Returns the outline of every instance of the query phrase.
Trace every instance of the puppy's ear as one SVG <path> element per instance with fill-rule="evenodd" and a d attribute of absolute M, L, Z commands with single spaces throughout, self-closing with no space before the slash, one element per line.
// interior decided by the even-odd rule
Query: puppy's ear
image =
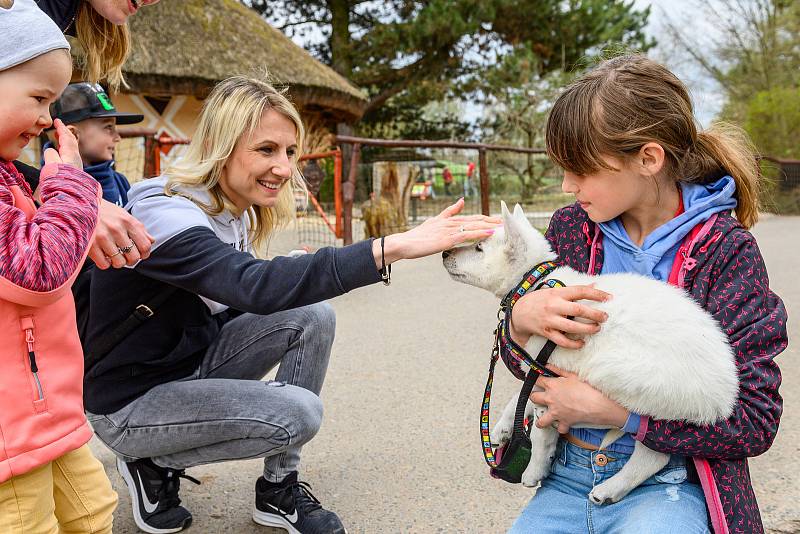
<path fill-rule="evenodd" d="M 514 216 L 509 210 L 505 202 L 501 200 L 501 211 L 504 224 L 505 228 L 505 234 L 506 240 L 509 240 L 512 233 L 514 233 L 516 226 L 516 221 Z"/>
<path fill-rule="evenodd" d="M 508 256 L 512 257 L 523 254 L 526 248 L 526 244 L 523 232 L 524 228 L 523 224 L 517 216 L 509 211 L 504 201 L 501 206 L 505 229 L 505 251 Z"/>
<path fill-rule="evenodd" d="M 501 214 L 504 220 L 511 217 L 511 216 L 510 210 L 509 212 L 506 202 L 502 200 L 500 201 L 501 207 Z"/>
<path fill-rule="evenodd" d="M 523 228 L 531 227 L 530 222 L 525 214 L 521 205 L 516 203 L 514 210 L 513 215 L 516 220 L 521 224 Z"/>

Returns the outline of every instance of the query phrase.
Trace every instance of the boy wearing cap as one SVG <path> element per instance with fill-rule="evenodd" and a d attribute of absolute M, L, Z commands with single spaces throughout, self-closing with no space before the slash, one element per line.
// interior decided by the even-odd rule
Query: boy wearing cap
<path fill-rule="evenodd" d="M 71 84 L 65 89 L 62 95 L 51 107 L 51 117 L 61 119 L 78 140 L 80 154 L 84 165 L 84 171 L 92 176 L 101 184 L 104 199 L 119 206 L 124 206 L 127 202 L 127 195 L 130 185 L 126 177 L 114 169 L 114 148 L 121 139 L 115 126 L 139 123 L 143 120 L 143 115 L 118 112 L 102 87 L 97 84 L 81 82 Z"/>

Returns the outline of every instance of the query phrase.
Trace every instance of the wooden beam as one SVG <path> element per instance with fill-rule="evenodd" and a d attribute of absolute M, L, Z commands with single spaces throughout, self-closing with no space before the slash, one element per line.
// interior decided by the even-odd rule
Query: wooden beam
<path fill-rule="evenodd" d="M 469 149 L 478 150 L 482 149 L 496 151 L 505 151 L 523 153 L 546 154 L 546 150 L 541 148 L 531 148 L 502 145 L 446 141 L 410 140 L 398 140 L 376 139 L 365 138 L 341 135 L 337 135 L 334 139 L 334 144 L 355 144 L 366 146 L 425 148 L 448 148 Z"/>

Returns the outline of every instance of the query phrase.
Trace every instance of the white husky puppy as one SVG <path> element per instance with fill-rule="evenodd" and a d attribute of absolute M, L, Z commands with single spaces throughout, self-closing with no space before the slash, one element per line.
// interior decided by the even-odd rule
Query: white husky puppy
<path fill-rule="evenodd" d="M 733 355 L 726 336 L 712 317 L 682 290 L 662 282 L 634 274 L 615 274 L 591 276 L 561 265 L 548 277 L 559 280 L 568 286 L 593 284 L 614 297 L 606 302 L 582 302 L 607 313 L 608 318 L 599 332 L 586 338 L 583 348 L 574 350 L 557 347 L 548 361 L 561 368 L 570 371 L 632 412 L 660 419 L 685 421 L 697 424 L 710 424 L 730 416 L 738 393 L 738 379 Z M 444 265 L 454 280 L 489 290 L 501 299 L 512 290 L 536 264 L 557 259 L 545 237 L 532 227 L 519 206 L 511 214 L 503 202 L 504 227 L 484 241 L 444 252 Z M 637 441 L 632 456 L 619 473 L 594 488 L 588 497 L 596 504 L 616 502 L 667 464 L 670 456 L 652 450 Z M 532 457 L 521 479 L 524 486 L 535 487 L 549 472 L 559 434 L 552 426 L 541 430 L 532 424 Z M 510 438 L 518 395 L 514 395 L 491 433 L 494 443 L 504 443 Z M 534 359 L 547 340 L 534 335 L 524 348 Z M 547 408 L 529 402 L 526 413 L 530 420 L 543 414 Z M 604 441 L 604 446 L 623 434 L 611 430 Z"/>

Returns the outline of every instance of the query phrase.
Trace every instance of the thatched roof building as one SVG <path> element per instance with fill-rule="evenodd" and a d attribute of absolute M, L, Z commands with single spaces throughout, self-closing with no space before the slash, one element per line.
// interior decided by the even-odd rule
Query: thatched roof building
<path fill-rule="evenodd" d="M 323 113 L 328 119 L 338 122 L 352 122 L 360 118 L 368 103 L 364 93 L 330 68 L 316 60 L 282 33 L 268 24 L 254 11 L 234 0 L 183 0 L 158 3 L 143 10 L 129 20 L 133 37 L 132 53 L 123 71 L 130 88 L 122 91 L 158 97 L 189 94 L 203 99 L 216 82 L 234 74 L 248 74 L 266 69 L 278 82 L 289 84 L 292 100 L 304 110 Z"/>

